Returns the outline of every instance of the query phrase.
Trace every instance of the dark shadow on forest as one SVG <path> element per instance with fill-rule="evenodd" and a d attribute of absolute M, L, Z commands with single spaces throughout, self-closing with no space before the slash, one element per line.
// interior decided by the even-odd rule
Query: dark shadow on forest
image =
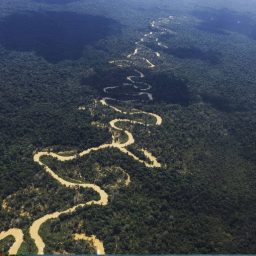
<path fill-rule="evenodd" d="M 199 29 L 212 33 L 222 34 L 225 35 L 228 31 L 232 32 L 236 32 L 247 36 L 252 39 L 256 40 L 256 21 L 251 18 L 247 15 L 238 13 L 225 8 L 221 9 L 212 9 L 208 8 L 204 10 L 196 10 L 192 12 L 192 15 L 201 20 L 201 22 L 198 26 Z"/>
<path fill-rule="evenodd" d="M 175 35 L 173 34 L 162 34 L 164 35 L 160 35 L 160 39 L 162 39 L 159 41 L 171 41 L 174 37 L 175 39 Z"/>
<path fill-rule="evenodd" d="M 139 75 L 131 68 L 129 68 L 124 70 L 120 69 L 111 69 L 104 71 L 98 70 L 96 74 L 88 78 L 82 79 L 81 83 L 88 85 L 95 89 L 96 92 L 95 97 L 110 97 L 115 98 L 121 100 L 134 100 L 151 102 L 146 95 L 136 96 L 137 95 L 131 96 L 132 93 L 141 92 L 138 90 L 136 90 L 131 87 L 123 87 L 110 91 L 110 93 L 106 94 L 102 91 L 104 87 L 113 86 L 120 86 L 124 83 L 127 83 L 126 77 L 130 75 Z M 186 82 L 183 81 L 170 74 L 153 74 L 145 70 L 141 71 L 146 75 L 146 79 L 134 79 L 140 82 L 146 82 L 152 86 L 151 90 L 146 91 L 153 94 L 154 102 L 161 102 L 173 104 L 178 104 L 182 106 L 187 106 L 190 104 L 191 100 L 190 94 L 187 87 Z"/>
<path fill-rule="evenodd" d="M 213 50 L 202 51 L 200 48 L 194 47 L 180 47 L 176 48 L 172 48 L 166 49 L 163 51 L 165 52 L 179 58 L 184 59 L 196 59 L 200 60 L 205 61 L 213 65 L 219 64 L 221 62 L 220 59 L 221 55 L 220 53 Z"/>
<path fill-rule="evenodd" d="M 190 104 L 191 100 L 191 96 L 188 89 L 187 85 L 185 81 L 181 80 L 173 75 L 169 74 L 165 74 L 159 73 L 161 74 L 156 74 L 148 75 L 148 82 L 152 85 L 152 89 L 151 92 L 153 93 L 154 101 L 155 102 L 162 102 L 170 104 L 177 104 L 183 106 L 187 106 Z"/>
<path fill-rule="evenodd" d="M 205 93 L 206 94 L 202 94 L 201 96 L 203 100 L 206 104 L 210 104 L 213 108 L 222 112 L 236 112 L 234 111 L 242 112 L 247 111 L 246 107 L 241 105 L 242 104 L 232 102 L 228 97 L 213 95 Z"/>
<path fill-rule="evenodd" d="M 142 92 L 138 89 L 136 89 L 132 86 L 123 86 L 123 83 L 129 83 L 129 81 L 125 78 L 130 75 L 138 75 L 132 68 L 122 69 L 110 68 L 112 69 L 102 70 L 98 69 L 95 74 L 89 77 L 82 79 L 81 84 L 87 85 L 91 87 L 96 91 L 94 97 L 98 98 L 99 97 L 110 97 L 114 99 L 117 99 L 121 101 L 149 101 L 148 96 L 144 94 L 145 95 L 140 95 L 137 93 Z M 108 91 L 108 93 L 106 93 L 102 90 L 106 87 L 111 87 L 114 86 L 118 86 L 118 87 Z M 138 78 L 137 82 L 143 82 L 145 81 Z M 116 101 L 113 103 L 118 104 L 118 102 Z M 133 79 L 136 80 L 136 78 Z"/>
<path fill-rule="evenodd" d="M 34 12 L 16 13 L 6 17 L 3 21 L 0 22 L 0 43 L 6 48 L 10 50 L 25 51 L 35 51 L 37 55 L 44 57 L 48 62 L 55 63 L 66 59 L 73 60 L 79 59 L 83 53 L 84 45 L 92 45 L 101 39 L 120 33 L 122 25 L 115 20 L 100 16 L 96 16 L 84 14 L 79 14 L 71 12 L 52 12 Z"/>
<path fill-rule="evenodd" d="M 88 85 L 92 87 L 92 88 L 98 92 L 96 93 L 95 97 L 107 96 L 106 95 L 103 91 L 104 87 L 114 86 L 118 86 L 123 85 L 121 84 L 127 82 L 126 77 L 132 74 L 137 75 L 134 71 L 134 70 L 130 68 L 124 69 L 110 68 L 112 69 L 95 69 L 95 73 L 91 76 L 82 79 L 81 82 L 82 85 Z"/>
<path fill-rule="evenodd" d="M 210 50 L 204 51 L 197 47 L 192 46 L 190 47 L 176 47 L 178 48 L 173 47 L 171 48 L 165 49 L 155 44 L 149 43 L 145 43 L 146 46 L 154 51 L 161 51 L 167 54 L 172 55 L 178 58 L 185 59 L 196 59 L 201 60 L 207 62 L 212 65 L 220 64 L 221 62 L 221 58 L 222 54 L 219 52 L 212 50 Z"/>

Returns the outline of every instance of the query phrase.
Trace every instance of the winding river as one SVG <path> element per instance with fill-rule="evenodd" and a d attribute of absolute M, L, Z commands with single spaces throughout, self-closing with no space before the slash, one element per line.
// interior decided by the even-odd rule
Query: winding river
<path fill-rule="evenodd" d="M 40 230 L 43 224 L 50 220 L 58 219 L 62 215 L 74 213 L 79 208 L 84 208 L 93 205 L 99 205 L 104 206 L 108 204 L 108 194 L 102 188 L 95 184 L 84 182 L 73 182 L 66 180 L 53 171 L 48 165 L 43 162 L 42 157 L 51 157 L 61 162 L 66 162 L 88 156 L 90 153 L 107 149 L 117 149 L 122 153 L 127 155 L 134 160 L 149 168 L 160 168 L 161 164 L 153 154 L 145 148 L 141 148 L 140 151 L 144 156 L 144 160 L 139 158 L 127 148 L 136 143 L 134 136 L 128 129 L 126 129 L 124 124 L 149 126 L 160 126 L 163 120 L 158 114 L 137 110 L 126 111 L 119 107 L 115 106 L 109 102 L 120 100 L 106 96 L 104 99 L 99 100 L 99 104 L 110 109 L 118 114 L 121 114 L 127 118 L 117 118 L 110 121 L 108 125 L 112 134 L 112 139 L 111 143 L 107 143 L 84 150 L 76 154 L 64 156 L 62 152 L 50 152 L 46 150 L 38 151 L 33 155 L 34 162 L 43 168 L 46 173 L 63 187 L 76 190 L 80 188 L 91 189 L 95 191 L 98 195 L 98 200 L 94 200 L 76 205 L 70 208 L 46 214 L 32 223 L 29 229 L 29 235 L 33 240 L 37 249 L 37 254 L 44 254 L 46 245 L 40 234 Z M 110 61 L 111 64 L 116 64 L 119 68 L 124 68 L 128 66 L 135 65 L 138 60 L 147 68 L 151 69 L 157 67 L 151 61 L 144 57 L 144 52 L 146 47 L 142 44 L 148 40 L 156 42 L 158 46 L 167 47 L 158 40 L 159 33 L 171 33 L 161 25 L 161 19 L 151 22 L 151 26 L 154 30 L 144 35 L 136 44 L 136 48 L 133 53 L 129 54 L 125 60 Z M 131 75 L 126 77 L 127 82 L 119 86 L 110 86 L 103 89 L 106 94 L 111 94 L 111 91 L 123 86 L 130 86 L 137 91 L 130 96 L 137 96 L 146 95 L 149 101 L 153 101 L 153 95 L 150 93 L 151 85 L 142 81 L 146 77 L 143 73 L 137 69 L 133 69 L 136 75 Z M 15 240 L 8 252 L 10 255 L 17 254 L 22 243 L 23 243 L 24 235 L 22 229 L 12 228 L 7 231 L 0 232 L 0 241 L 11 235 Z M 89 242 L 94 248 L 97 254 L 101 255 L 105 254 L 103 242 L 93 235 L 91 236 L 84 234 L 74 234 L 74 240 L 81 240 Z M 151 123 L 149 124 L 144 121 L 138 121 L 134 118 L 137 115 L 150 117 Z M 124 185 L 128 186 L 131 183 L 130 177 L 126 172 L 127 178 Z M 113 135 L 117 133 L 122 136 L 122 142 Z M 154 52 L 155 58 L 160 58 L 161 54 L 158 52 Z M 79 107 L 79 110 L 85 110 L 85 107 Z M 7 208 L 7 202 L 4 200 L 5 208 Z M 168 19 L 171 20 L 170 16 Z"/>

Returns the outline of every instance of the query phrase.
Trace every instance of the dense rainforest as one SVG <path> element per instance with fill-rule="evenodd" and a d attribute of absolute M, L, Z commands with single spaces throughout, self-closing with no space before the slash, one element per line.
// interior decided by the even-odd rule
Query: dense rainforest
<path fill-rule="evenodd" d="M 113 89 L 109 97 L 119 99 L 111 102 L 122 109 L 131 111 L 135 109 L 160 115 L 163 121 L 162 126 L 152 126 L 153 120 L 139 114 L 136 118 L 145 125 L 122 124 L 134 137 L 136 144 L 128 146 L 129 151 L 146 162 L 146 157 L 141 148 L 149 150 L 161 164 L 161 168 L 149 168 L 115 148 L 96 151 L 87 156 L 64 162 L 48 156 L 43 157 L 42 161 L 59 175 L 67 180 L 93 183 L 105 190 L 109 196 L 109 203 L 104 206 L 93 204 L 88 207 L 80 207 L 74 214 L 64 214 L 43 224 L 39 232 L 45 243 L 45 253 L 96 253 L 91 242 L 73 239 L 75 233 L 94 235 L 104 243 L 105 251 L 110 254 L 139 253 L 163 254 L 172 253 L 256 253 L 256 224 L 255 220 L 256 198 L 256 76 L 255 71 L 256 41 L 256 5 L 242 6 L 235 0 L 233 6 L 217 1 L 169 1 L 137 0 L 127 1 L 39 0 L 2 0 L 0 4 L 0 167 L 0 233 L 11 228 L 23 229 L 25 239 L 18 252 L 26 254 L 36 253 L 36 247 L 28 232 L 31 223 L 46 214 L 72 207 L 98 198 L 98 194 L 90 188 L 69 189 L 60 185 L 32 157 L 41 150 L 77 154 L 83 150 L 111 142 L 112 136 L 108 123 L 115 118 L 128 118 L 124 113 L 118 113 L 98 102 L 105 96 L 104 89 L 125 83 L 128 75 L 137 76 L 135 69 L 145 74 L 145 83 L 151 85 L 152 101 L 144 95 L 130 97 L 132 89 L 128 87 Z M 169 48 L 146 41 L 143 50 L 144 57 L 149 59 L 157 66 L 150 70 L 137 59 L 133 65 L 122 68 L 109 63 L 113 60 L 121 60 L 134 51 L 135 43 L 146 33 L 158 31 L 149 25 L 153 20 L 173 16 L 171 22 L 162 19 L 162 25 L 172 33 L 159 35 L 158 39 Z M 12 236 L 0 241 L 0 252 L 7 253 L 14 241 Z M 127 173 L 131 181 L 127 187 Z M 120 136 L 120 141 L 125 141 L 125 137 Z M 154 52 L 161 54 L 158 59 Z"/>

